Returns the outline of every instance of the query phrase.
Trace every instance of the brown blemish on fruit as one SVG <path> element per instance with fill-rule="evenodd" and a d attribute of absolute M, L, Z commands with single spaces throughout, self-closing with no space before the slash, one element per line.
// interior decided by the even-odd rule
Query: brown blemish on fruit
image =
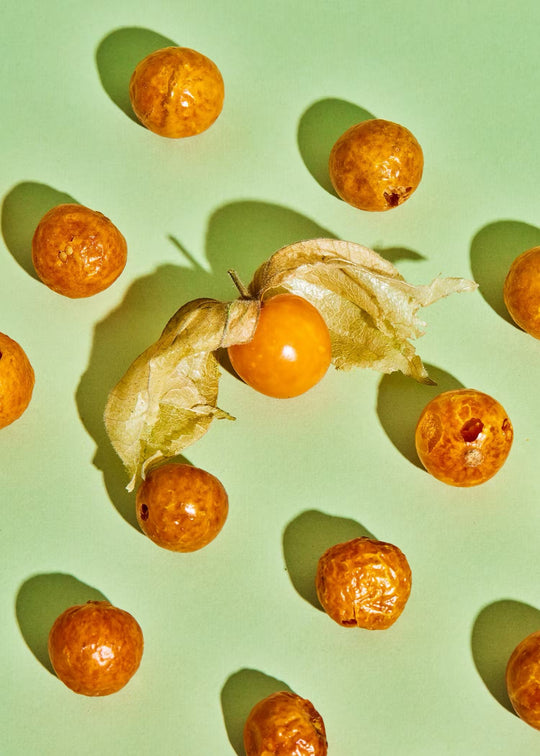
<path fill-rule="evenodd" d="M 387 203 L 391 208 L 395 207 L 399 204 L 400 198 L 399 194 L 396 192 L 384 192 L 384 196 Z"/>
<path fill-rule="evenodd" d="M 469 443 L 475 441 L 478 437 L 482 431 L 484 426 L 481 420 L 474 417 L 465 422 L 461 429 L 461 435 L 464 441 Z"/>
<path fill-rule="evenodd" d="M 140 515 L 141 519 L 145 521 L 148 519 L 149 513 L 148 507 L 145 503 L 141 506 Z"/>

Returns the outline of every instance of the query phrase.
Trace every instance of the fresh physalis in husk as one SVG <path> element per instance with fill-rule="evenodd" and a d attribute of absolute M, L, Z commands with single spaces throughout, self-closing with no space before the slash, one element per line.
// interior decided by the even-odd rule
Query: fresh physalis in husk
<path fill-rule="evenodd" d="M 400 371 L 423 383 L 432 383 L 422 362 L 409 340 L 422 336 L 425 323 L 417 317 L 418 310 L 454 292 L 471 291 L 478 287 L 474 282 L 459 278 L 437 278 L 429 285 L 417 286 L 407 283 L 394 266 L 375 252 L 355 243 L 331 239 L 314 239 L 293 244 L 280 249 L 258 268 L 246 294 L 229 303 L 200 299 L 187 303 L 172 317 L 159 339 L 136 360 L 110 394 L 105 413 L 106 428 L 112 443 L 132 477 L 130 490 L 152 464 L 177 455 L 205 433 L 214 417 L 231 418 L 217 406 L 219 367 L 214 351 L 249 342 L 255 333 L 262 301 L 282 292 L 289 292 L 305 298 L 319 310 L 329 329 L 332 348 L 332 362 L 336 368 L 369 367 L 384 373 Z"/>

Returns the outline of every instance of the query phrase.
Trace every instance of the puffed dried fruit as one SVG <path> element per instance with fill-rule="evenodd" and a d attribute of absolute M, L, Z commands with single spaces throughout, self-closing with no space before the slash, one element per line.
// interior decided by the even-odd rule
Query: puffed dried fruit
<path fill-rule="evenodd" d="M 503 293 L 505 304 L 511 317 L 518 326 L 535 338 L 540 339 L 540 245 L 524 252 L 513 261 L 507 274 L 504 284 Z"/>
<path fill-rule="evenodd" d="M 34 370 L 26 354 L 20 344 L 5 334 L 0 333 L 0 429 L 9 425 L 20 417 L 27 408 L 32 397 L 35 380 Z"/>
<path fill-rule="evenodd" d="M 536 631 L 522 640 L 513 651 L 508 661 L 506 671 L 506 686 L 510 701 L 517 715 L 534 728 L 540 729 L 540 631 Z"/>

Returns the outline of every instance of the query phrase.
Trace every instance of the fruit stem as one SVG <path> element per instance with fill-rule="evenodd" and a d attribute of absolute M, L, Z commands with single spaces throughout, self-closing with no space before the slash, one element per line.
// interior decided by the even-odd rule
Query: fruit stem
<path fill-rule="evenodd" d="M 229 269 L 228 273 L 233 281 L 240 294 L 242 299 L 251 299 L 249 291 L 243 283 L 235 270 Z"/>

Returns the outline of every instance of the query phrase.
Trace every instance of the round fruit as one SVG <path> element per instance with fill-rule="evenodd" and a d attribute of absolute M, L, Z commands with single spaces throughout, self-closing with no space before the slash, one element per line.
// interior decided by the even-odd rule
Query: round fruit
<path fill-rule="evenodd" d="M 404 554 L 394 545 L 365 537 L 360 537 L 330 547 L 319 559 L 316 576 L 316 589 L 319 600 L 326 613 L 336 622 L 345 627 L 356 627 L 372 630 L 383 630 L 391 626 L 401 614 L 409 598 L 412 582 L 410 566 Z"/>
<path fill-rule="evenodd" d="M 400 205 L 407 200 L 419 185 L 423 171 L 423 152 L 417 140 L 409 130 L 399 124 L 381 119 L 371 119 L 356 124 L 342 134 L 332 148 L 329 160 L 329 172 L 332 183 L 338 195 L 347 203 L 357 208 L 368 211 L 385 211 Z"/>
<path fill-rule="evenodd" d="M 129 88 L 130 99 L 135 114 L 142 124 L 151 131 L 161 136 L 172 138 L 188 137 L 201 133 L 210 127 L 221 113 L 224 99 L 224 81 L 218 68 L 209 58 L 194 50 L 183 47 L 167 47 L 152 53 L 139 62 L 132 75 Z"/>
<path fill-rule="evenodd" d="M 253 707 L 246 721 L 244 729 L 244 748 L 247 756 L 326 756 L 328 749 L 324 721 L 311 702 L 291 692 L 282 691 L 271 695 L 260 701 Z"/>
<path fill-rule="evenodd" d="M 127 258 L 127 246 L 124 237 L 112 222 L 101 213 L 77 204 L 69 203 L 56 206 L 46 213 L 38 224 L 32 240 L 32 258 L 35 269 L 40 279 L 50 288 L 58 293 L 71 298 L 91 297 L 109 287 L 118 277 L 124 269 Z"/>
<path fill-rule="evenodd" d="M 224 526 L 228 513 L 228 496 L 222 484 L 216 477 L 201 469 L 188 464 L 174 463 L 167 463 L 150 471 L 138 490 L 136 498 L 136 516 L 142 531 L 159 546 L 173 551 L 190 552 L 203 548 L 215 538 Z"/>
<path fill-rule="evenodd" d="M 503 292 L 505 304 L 514 322 L 533 337 L 540 339 L 540 245 L 524 252 L 514 260 L 505 279 Z"/>
<path fill-rule="evenodd" d="M 429 402 L 420 415 L 415 434 L 416 449 L 421 462 L 429 473 L 439 480 L 450 485 L 465 487 L 481 484 L 491 478 L 503 465 L 509 453 L 513 439 L 513 427 L 503 407 L 489 395 L 473 389 L 460 389 L 442 393 Z"/>
<path fill-rule="evenodd" d="M 48 647 L 50 660 L 58 678 L 69 688 L 76 693 L 88 696 L 102 696 L 114 693 L 124 687 L 138 669 L 143 653 L 143 635 L 140 627 L 131 614 L 113 606 L 107 601 L 90 601 L 85 604 L 72 606 L 63 612 L 55 621 L 49 633 Z"/>
<path fill-rule="evenodd" d="M 507 665 L 506 674 L 506 686 L 511 703 L 518 716 L 534 728 L 540 729 L 540 630 L 531 634 L 519 643 L 511 655 Z"/>
<path fill-rule="evenodd" d="M 328 328 L 318 309 L 304 298 L 291 294 L 279 294 L 262 303 L 259 319 L 254 336 L 250 342 L 229 347 L 228 352 L 231 363 L 235 371 L 249 386 L 266 395 L 278 398 L 288 398 L 300 395 L 318 383 L 326 373 L 331 361 L 331 343 Z"/>
<path fill-rule="evenodd" d="M 8 336 L 0 332 L 0 428 L 4 428 L 20 417 L 29 405 L 33 391 L 35 379 L 34 372 L 26 354 L 20 345 Z"/>

